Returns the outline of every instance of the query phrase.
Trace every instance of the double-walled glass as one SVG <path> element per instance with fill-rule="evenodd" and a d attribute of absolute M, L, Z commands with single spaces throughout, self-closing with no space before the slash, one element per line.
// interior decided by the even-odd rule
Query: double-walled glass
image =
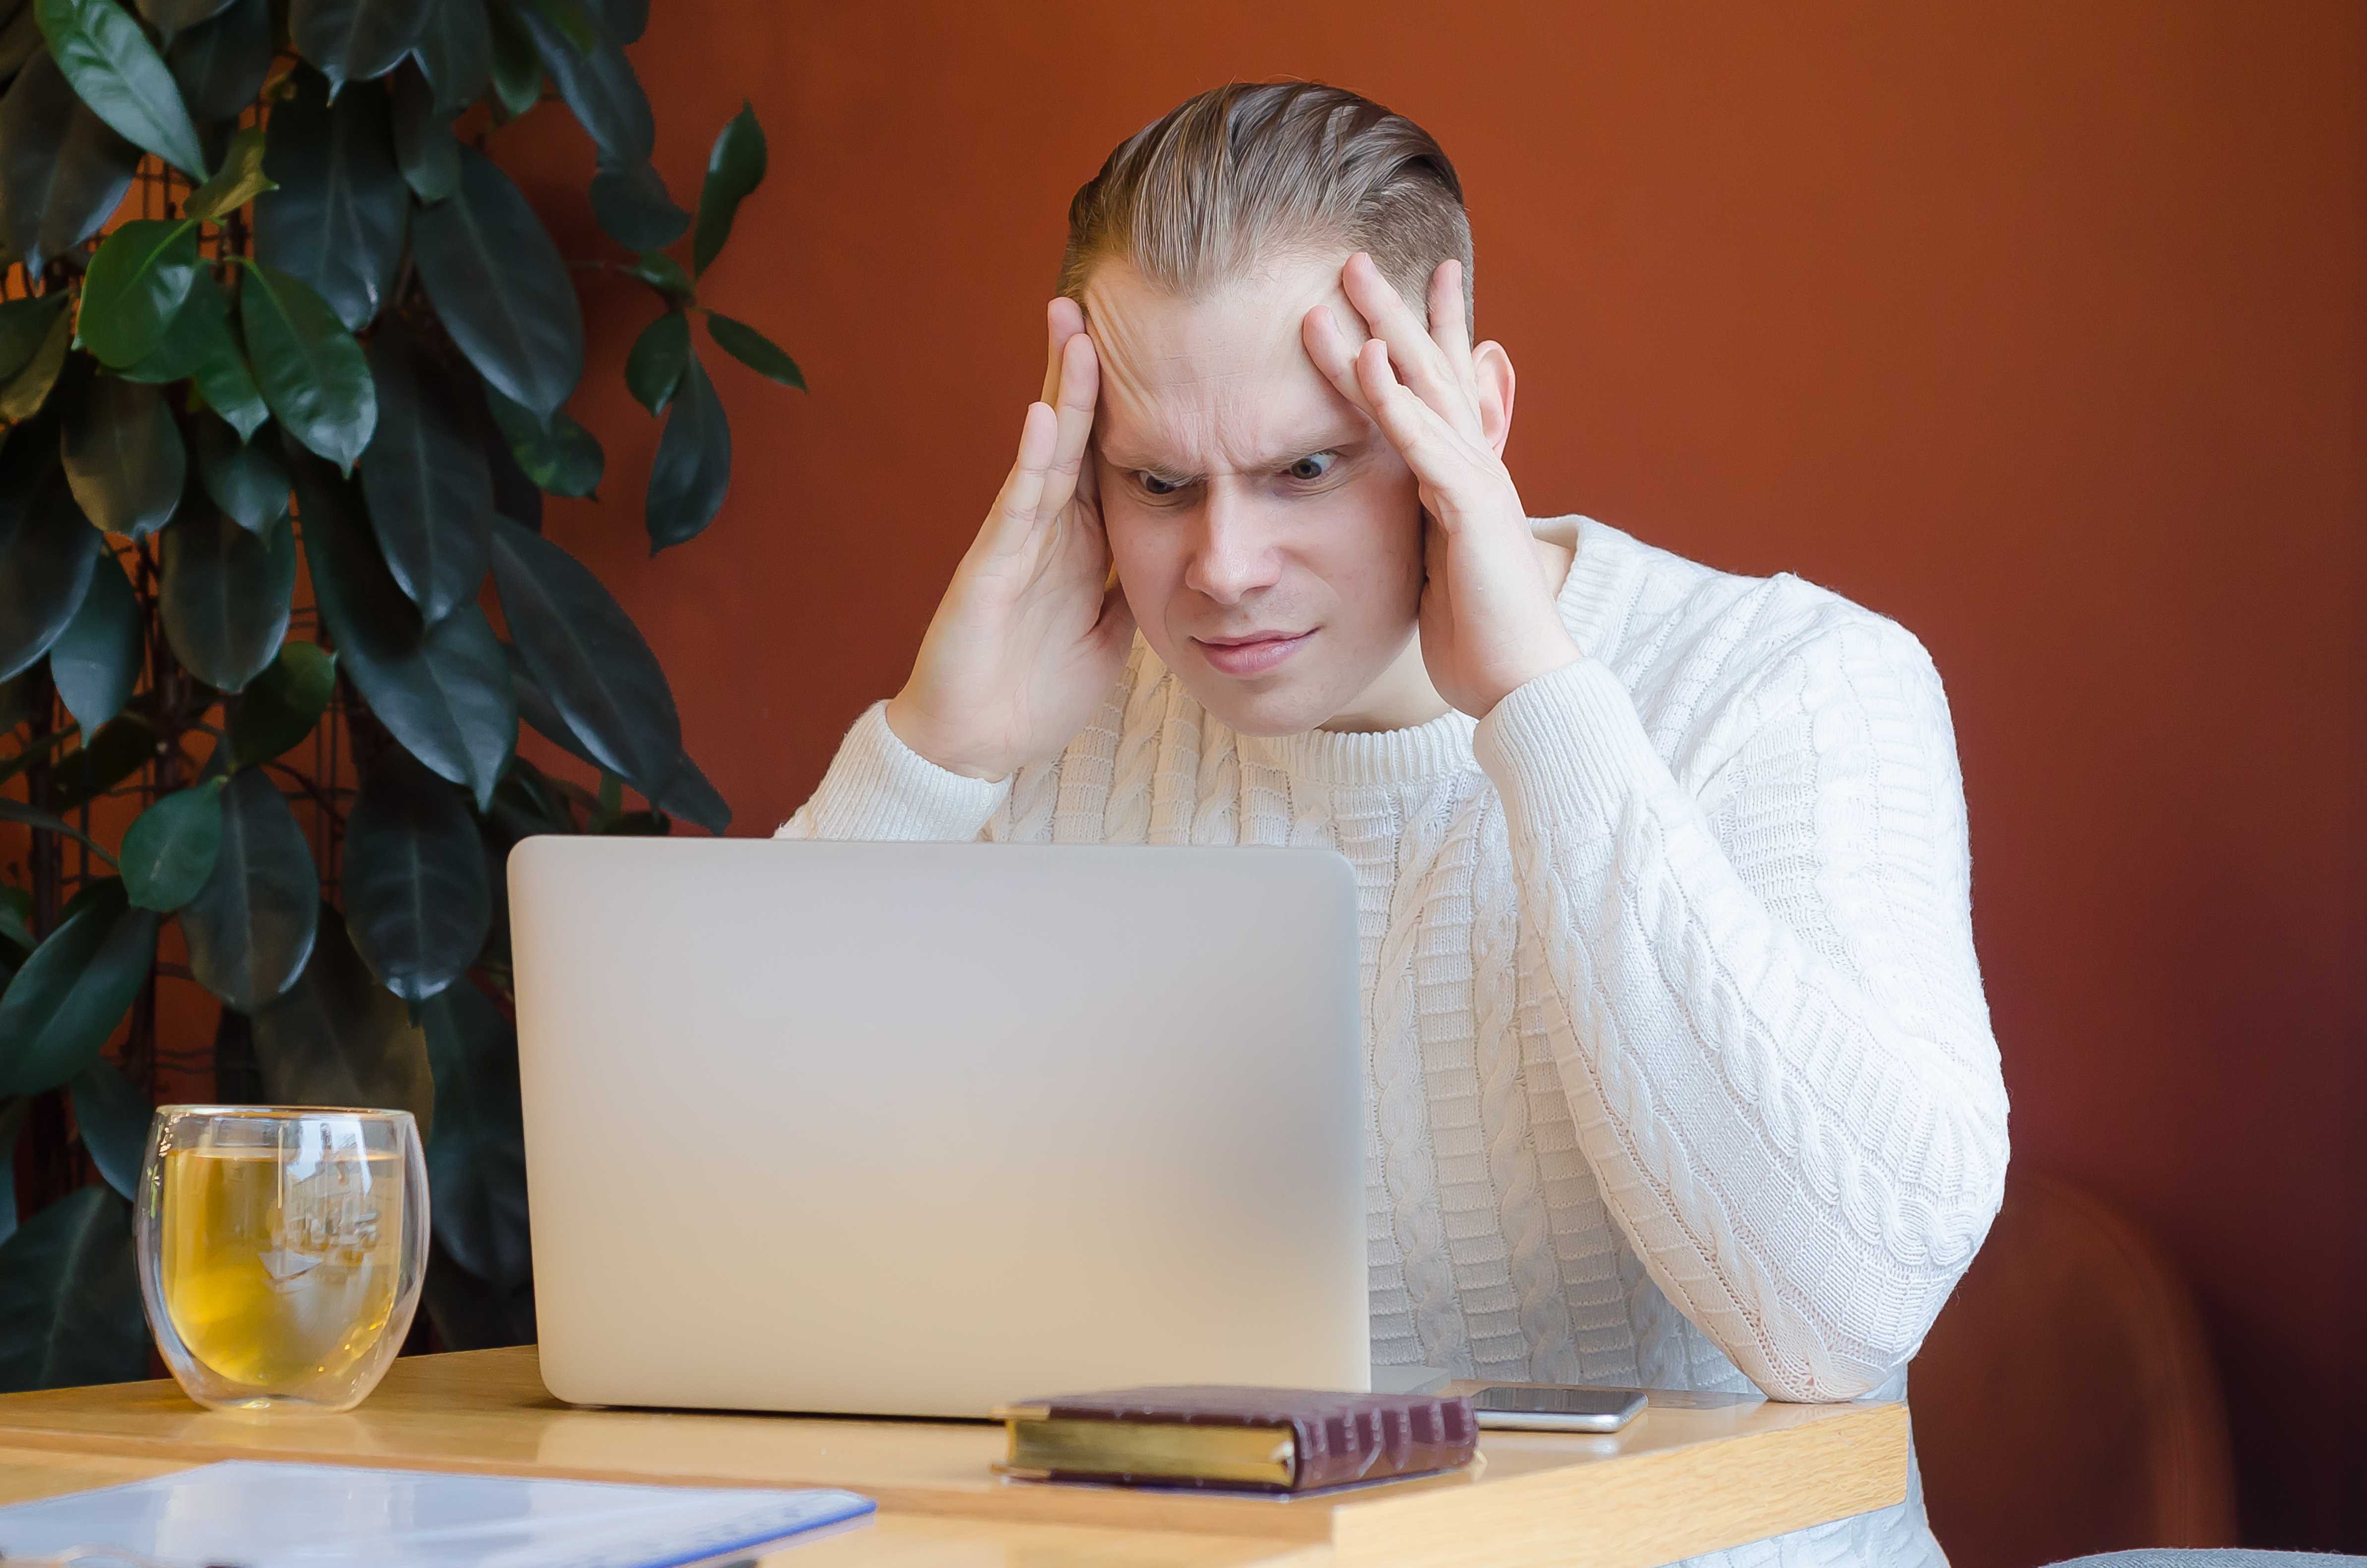
<path fill-rule="evenodd" d="M 320 1108 L 167 1106 L 154 1114 L 137 1204 L 138 1256 L 148 1320 L 165 1362 L 187 1393 L 203 1404 L 222 1409 L 344 1411 L 359 1403 L 377 1384 L 405 1338 L 418 1301 L 430 1238 L 427 1191 L 421 1142 L 413 1117 L 403 1111 Z"/>

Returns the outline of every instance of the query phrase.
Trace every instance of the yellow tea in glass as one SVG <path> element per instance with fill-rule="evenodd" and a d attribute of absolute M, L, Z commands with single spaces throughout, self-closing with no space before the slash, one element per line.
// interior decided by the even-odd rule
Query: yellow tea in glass
<path fill-rule="evenodd" d="M 168 1365 L 190 1396 L 215 1408 L 344 1410 L 370 1392 L 399 1347 L 415 1311 L 427 1242 L 425 1184 L 415 1126 L 407 1112 L 316 1108 L 167 1107 L 158 1111 L 140 1194 L 140 1258 L 150 1324 Z"/>

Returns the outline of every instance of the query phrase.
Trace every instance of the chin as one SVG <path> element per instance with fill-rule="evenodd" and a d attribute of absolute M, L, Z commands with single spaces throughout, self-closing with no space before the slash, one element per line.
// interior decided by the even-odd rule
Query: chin
<path fill-rule="evenodd" d="M 1177 670 L 1187 690 L 1209 714 L 1242 735 L 1272 737 L 1299 733 L 1317 729 L 1338 710 L 1342 701 L 1334 698 L 1333 682 L 1297 678 L 1259 685 L 1229 678 L 1204 667 Z"/>

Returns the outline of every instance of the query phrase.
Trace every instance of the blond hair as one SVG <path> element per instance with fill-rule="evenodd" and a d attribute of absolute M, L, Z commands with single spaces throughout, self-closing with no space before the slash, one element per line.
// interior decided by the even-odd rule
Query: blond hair
<path fill-rule="evenodd" d="M 1059 292 L 1080 300 L 1092 267 L 1104 257 L 1124 257 L 1153 281 L 1191 298 L 1243 277 L 1261 264 L 1335 251 L 1368 251 L 1384 276 L 1425 320 L 1430 278 L 1441 261 L 1459 259 L 1467 321 L 1472 312 L 1472 243 L 1460 180 L 1436 140 L 1412 121 L 1352 92 L 1316 82 L 1229 83 L 1195 97 L 1120 144 L 1072 200 Z"/>

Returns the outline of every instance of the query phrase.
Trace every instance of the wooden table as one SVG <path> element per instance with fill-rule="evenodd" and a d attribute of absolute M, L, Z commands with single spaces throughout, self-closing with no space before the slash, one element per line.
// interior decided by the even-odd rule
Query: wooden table
<path fill-rule="evenodd" d="M 1066 1568 L 1091 1563 L 1161 1568 L 1345 1568 L 1368 1564 L 1642 1568 L 1893 1505 L 1904 1497 L 1908 1445 L 1907 1407 L 1894 1401 L 1800 1406 L 1711 1395 L 1660 1394 L 1625 1432 L 1611 1437 L 1489 1432 L 1477 1465 L 1456 1473 L 1294 1500 L 1005 1482 L 988 1468 L 1002 1450 L 1002 1427 L 987 1424 L 578 1409 L 550 1398 L 529 1348 L 403 1358 L 366 1404 L 349 1415 L 269 1418 L 202 1411 L 168 1381 L 0 1396 L 0 1502 L 103 1484 L 237 1457 L 675 1483 L 843 1486 L 875 1499 L 881 1513 L 868 1524 L 772 1554 L 778 1568 L 895 1564 L 900 1568 Z"/>

